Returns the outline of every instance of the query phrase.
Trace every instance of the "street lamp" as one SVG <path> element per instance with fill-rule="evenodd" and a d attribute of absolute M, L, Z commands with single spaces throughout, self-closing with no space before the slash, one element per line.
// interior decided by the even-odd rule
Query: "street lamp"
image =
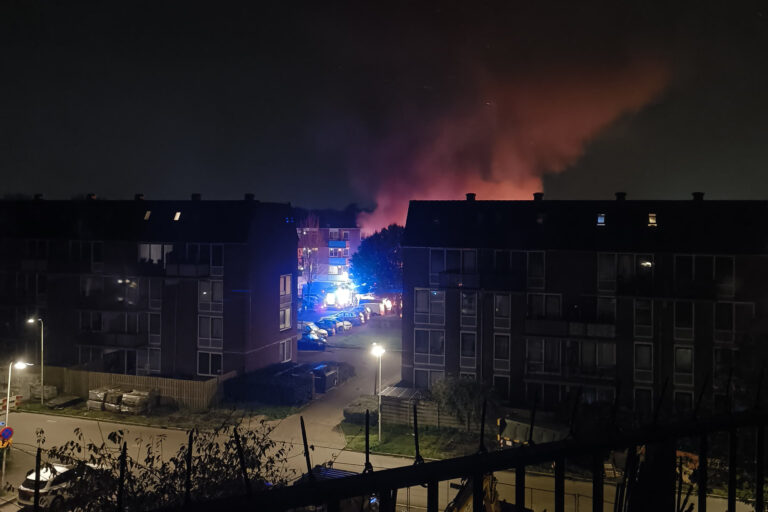
<path fill-rule="evenodd" d="M 12 369 L 22 370 L 28 366 L 32 366 L 32 364 L 20 361 L 14 362 L 12 361 L 9 365 L 7 389 L 6 408 L 5 427 L 8 427 L 10 404 L 10 393 L 11 385 Z M 9 448 L 3 449 L 2 470 L 2 477 L 0 481 L 4 487 L 5 484 L 6 454 Z"/>
<path fill-rule="evenodd" d="M 382 357 L 385 352 L 384 347 L 375 343 L 374 343 L 371 350 L 371 354 L 378 358 L 379 365 L 378 374 L 378 389 L 377 393 L 378 397 L 378 442 L 381 443 L 381 427 L 382 423 L 381 410 L 381 390 L 382 368 Z"/>
<path fill-rule="evenodd" d="M 44 403 L 44 377 L 43 373 L 44 367 L 43 355 L 44 345 L 44 324 L 42 318 L 38 318 L 30 317 L 27 321 L 28 324 L 33 324 L 37 321 L 40 325 L 40 351 L 41 349 L 40 360 L 41 369 L 40 372 L 41 398 L 41 405 L 45 404 Z"/>

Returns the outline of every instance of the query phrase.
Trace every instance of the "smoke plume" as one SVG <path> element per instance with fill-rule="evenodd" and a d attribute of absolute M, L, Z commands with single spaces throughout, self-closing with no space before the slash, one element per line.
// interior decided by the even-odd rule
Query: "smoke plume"
<path fill-rule="evenodd" d="M 360 215 L 359 222 L 368 234 L 392 223 L 404 224 L 410 199 L 462 199 L 467 192 L 477 193 L 478 199 L 529 199 L 532 193 L 542 189 L 542 175 L 549 173 L 561 173 L 584 154 L 586 144 L 619 118 L 637 112 L 658 97 L 667 84 L 669 78 L 666 66 L 658 59 L 636 58 L 608 64 L 562 63 L 516 73 L 478 73 L 472 91 L 437 115 L 409 114 L 391 122 L 386 137 L 353 157 L 353 181 L 361 191 L 376 201 L 376 211 Z"/>

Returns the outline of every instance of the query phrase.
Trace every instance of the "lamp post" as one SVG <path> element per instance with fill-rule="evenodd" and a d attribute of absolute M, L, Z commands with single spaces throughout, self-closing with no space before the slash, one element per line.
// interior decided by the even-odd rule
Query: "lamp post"
<path fill-rule="evenodd" d="M 41 352 L 40 357 L 40 362 L 41 368 L 40 372 L 41 398 L 41 405 L 45 404 L 44 403 L 44 323 L 42 318 L 36 318 L 32 317 L 27 320 L 27 324 L 33 324 L 37 321 L 40 325 L 40 348 Z"/>
<path fill-rule="evenodd" d="M 385 352 L 384 347 L 375 343 L 374 343 L 371 350 L 372 355 L 377 356 L 379 365 L 378 372 L 378 386 L 377 390 L 378 400 L 378 442 L 381 443 L 381 428 L 382 424 L 381 409 L 381 394 L 382 364 L 382 357 Z"/>
<path fill-rule="evenodd" d="M 6 407 L 5 426 L 8 428 L 10 404 L 10 393 L 12 373 L 12 369 L 15 368 L 21 370 L 32 364 L 20 361 L 16 362 L 12 361 L 9 365 L 7 389 Z M 0 481 L 4 487 L 5 485 L 6 454 L 9 448 L 3 449 L 2 468 L 2 476 Z"/>

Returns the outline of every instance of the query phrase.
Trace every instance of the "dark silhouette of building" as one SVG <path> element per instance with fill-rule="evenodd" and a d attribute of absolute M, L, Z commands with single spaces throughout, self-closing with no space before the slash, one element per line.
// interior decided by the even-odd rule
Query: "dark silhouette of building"
<path fill-rule="evenodd" d="M 297 236 L 290 205 L 258 202 L 249 193 L 241 201 L 202 201 L 198 193 L 186 201 L 148 201 L 138 194 L 134 201 L 105 201 L 92 196 L 73 201 L 26 200 L 0 201 L 0 341 L 9 355 L 25 352 L 29 358 L 38 357 L 36 326 L 26 325 L 27 317 L 42 317 L 45 323 L 46 364 L 67 365 L 82 364 L 112 372 L 134 374 L 152 374 L 184 378 L 222 374 L 234 370 L 247 371 L 294 358 L 296 337 L 295 318 Z"/>
<path fill-rule="evenodd" d="M 681 410 L 693 407 L 699 390 L 709 380 L 705 400 L 725 400 L 729 378 L 735 383 L 741 364 L 735 364 L 744 345 L 765 335 L 768 303 L 768 201 L 705 201 L 699 192 L 690 201 L 629 201 L 619 192 L 615 201 L 550 201 L 535 193 L 534 201 L 478 201 L 469 193 L 466 201 L 411 201 L 408 214 L 403 251 L 404 267 L 402 380 L 419 387 L 428 387 L 434 380 L 449 375 L 482 380 L 513 404 L 530 404 L 538 394 L 542 406 L 554 406 L 579 388 L 584 402 L 612 401 L 620 388 L 620 404 L 648 411 L 668 381 L 667 400 Z"/>

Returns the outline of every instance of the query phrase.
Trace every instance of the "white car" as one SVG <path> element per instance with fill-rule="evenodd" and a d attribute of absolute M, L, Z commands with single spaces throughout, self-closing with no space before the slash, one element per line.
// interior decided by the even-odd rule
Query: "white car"
<path fill-rule="evenodd" d="M 65 511 L 65 500 L 70 497 L 75 479 L 79 477 L 79 471 L 72 466 L 58 464 L 54 464 L 49 466 L 41 467 L 39 482 L 39 504 L 41 509 L 53 511 Z M 25 479 L 18 489 L 18 504 L 23 506 L 34 507 L 35 470 L 30 470 L 27 474 Z"/>

